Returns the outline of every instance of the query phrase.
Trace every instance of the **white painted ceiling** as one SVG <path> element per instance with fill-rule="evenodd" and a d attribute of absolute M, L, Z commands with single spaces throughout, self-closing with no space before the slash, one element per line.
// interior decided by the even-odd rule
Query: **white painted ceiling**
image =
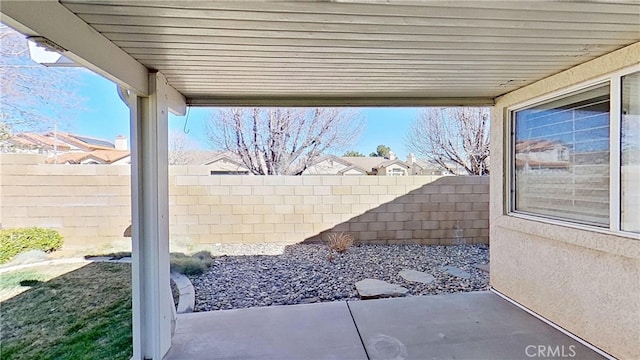
<path fill-rule="evenodd" d="M 386 103 L 401 99 L 429 98 L 490 99 L 640 40 L 640 3 L 580 2 L 465 1 L 453 2 L 411 1 L 305 1 L 288 2 L 266 1 L 115 1 L 61 0 L 63 5 L 146 67 L 163 72 L 170 83 L 192 103 L 224 99 L 298 99 L 365 98 Z"/>

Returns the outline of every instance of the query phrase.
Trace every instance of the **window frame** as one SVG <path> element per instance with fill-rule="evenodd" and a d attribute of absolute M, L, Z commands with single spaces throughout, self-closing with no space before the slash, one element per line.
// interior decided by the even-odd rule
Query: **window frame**
<path fill-rule="evenodd" d="M 506 215 L 575 228 L 640 239 L 640 234 L 621 230 L 621 163 L 620 159 L 621 151 L 621 111 L 622 97 L 621 91 L 622 77 L 640 71 L 640 63 L 602 76 L 554 91 L 507 107 L 505 116 L 507 120 L 504 146 L 506 163 L 505 170 L 505 203 Z M 609 116 L 609 226 L 601 226 L 545 215 L 515 210 L 515 196 L 516 192 L 515 177 L 515 116 L 517 112 L 539 105 L 564 98 L 583 91 L 600 86 L 605 86 L 609 84 L 609 101 L 610 105 Z"/>

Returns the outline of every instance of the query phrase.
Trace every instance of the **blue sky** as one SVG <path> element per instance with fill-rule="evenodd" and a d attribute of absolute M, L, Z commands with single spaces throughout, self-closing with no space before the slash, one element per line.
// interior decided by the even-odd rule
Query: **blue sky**
<path fill-rule="evenodd" d="M 82 70 L 81 83 L 77 91 L 86 101 L 83 108 L 67 126 L 61 125 L 61 130 L 112 140 L 118 135 L 123 135 L 129 137 L 129 116 L 128 109 L 118 96 L 115 84 L 87 70 Z M 419 112 L 419 108 L 362 108 L 361 113 L 365 121 L 365 127 L 359 140 L 351 148 L 367 155 L 376 149 L 379 144 L 384 144 L 388 146 L 402 159 L 406 159 L 408 152 L 404 144 L 405 133 Z M 192 141 L 203 149 L 208 148 L 205 136 L 204 125 L 210 115 L 210 109 L 204 108 L 191 108 L 187 124 L 188 136 Z M 171 115 L 169 119 L 170 129 L 180 131 L 184 130 L 186 117 L 179 117 Z"/>

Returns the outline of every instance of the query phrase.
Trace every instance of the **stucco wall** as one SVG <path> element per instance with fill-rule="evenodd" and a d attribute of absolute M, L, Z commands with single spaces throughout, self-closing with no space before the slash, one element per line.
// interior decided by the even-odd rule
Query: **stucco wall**
<path fill-rule="evenodd" d="M 488 177 L 407 176 L 403 177 L 363 176 L 210 176 L 208 166 L 171 166 L 169 179 L 170 229 L 172 241 L 195 245 L 258 242 L 291 243 L 317 240 L 317 235 L 327 231 L 350 231 L 359 242 L 382 243 L 456 244 L 461 243 L 488 243 Z M 93 247 L 125 240 L 121 234 L 130 223 L 130 168 L 126 166 L 84 165 L 54 165 L 36 164 L 37 157 L 26 155 L 0 155 L 0 212 L 0 224 L 4 227 L 40 226 L 61 229 L 67 247 Z"/>
<path fill-rule="evenodd" d="M 506 109 L 511 106 L 609 73 L 637 63 L 640 58 L 640 42 L 538 82 L 497 99 L 493 113 L 491 136 L 491 209 L 490 228 L 491 284 L 494 288 L 539 314 L 563 327 L 571 332 L 617 357 L 628 359 L 640 357 L 640 239 L 616 235 L 603 231 L 598 231 L 532 218 L 524 218 L 507 215 L 506 202 L 505 169 L 509 166 L 504 159 L 508 148 L 506 132 L 508 120 Z"/>

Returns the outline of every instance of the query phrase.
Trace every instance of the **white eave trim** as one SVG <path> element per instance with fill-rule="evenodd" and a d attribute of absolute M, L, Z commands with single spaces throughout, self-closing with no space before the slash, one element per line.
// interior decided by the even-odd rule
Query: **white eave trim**
<path fill-rule="evenodd" d="M 493 98 L 449 98 L 415 97 L 387 96 L 383 97 L 335 96 L 335 97 L 323 95 L 313 96 L 248 96 L 227 97 L 221 96 L 189 96 L 186 103 L 190 106 L 202 107 L 209 106 L 272 106 L 295 107 L 408 107 L 436 106 L 438 107 L 445 106 L 470 106 L 474 107 L 493 106 L 495 102 Z"/>
<path fill-rule="evenodd" d="M 186 109 L 187 105 L 185 97 L 178 91 L 169 84 L 164 74 L 160 73 L 159 79 L 164 82 L 165 88 L 165 96 L 164 100 L 166 103 L 169 111 L 175 115 L 180 116 L 184 116 L 186 113 Z"/>
<path fill-rule="evenodd" d="M 43 1 L 4 0 L 0 8 L 1 20 L 8 25 L 29 36 L 43 36 L 67 50 L 63 55 L 77 63 L 117 83 L 134 91 L 137 95 L 144 96 L 148 95 L 148 72 L 147 68 L 95 30 L 57 1 L 49 0 Z"/>

